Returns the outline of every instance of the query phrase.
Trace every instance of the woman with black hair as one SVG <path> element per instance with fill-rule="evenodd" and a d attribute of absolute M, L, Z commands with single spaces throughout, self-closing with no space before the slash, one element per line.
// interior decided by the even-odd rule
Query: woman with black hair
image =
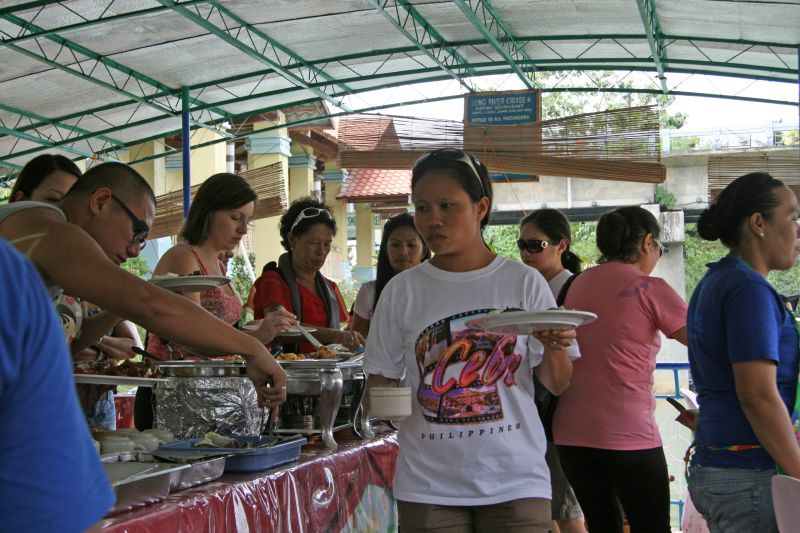
<path fill-rule="evenodd" d="M 553 434 L 561 464 L 585 515 L 589 532 L 623 532 L 620 502 L 633 532 L 666 533 L 670 532 L 670 504 L 668 472 L 659 430 L 655 420 L 654 372 L 662 334 L 686 344 L 686 303 L 664 280 L 650 275 L 664 251 L 658 221 L 652 213 L 638 206 L 626 206 L 602 215 L 597 224 L 597 245 L 602 255 L 598 265 L 581 273 L 569 287 L 564 303 L 565 308 L 594 312 L 598 317 L 597 321 L 579 328 L 577 336 L 583 357 L 575 363 L 570 387 L 560 396 L 553 420 Z"/>
<path fill-rule="evenodd" d="M 734 180 L 702 214 L 698 222 L 698 232 L 704 240 L 721 240 L 731 253 L 717 262 L 709 264 L 709 269 L 694 291 L 689 307 L 688 322 L 689 359 L 700 406 L 693 457 L 689 469 L 689 490 L 695 506 L 704 516 L 711 532 L 740 531 L 777 532 L 771 494 L 771 478 L 776 472 L 776 465 L 787 475 L 800 479 L 800 455 L 790 417 L 795 404 L 798 378 L 798 334 L 794 317 L 784 306 L 782 298 L 766 279 L 770 271 L 792 269 L 800 252 L 797 200 L 793 191 L 767 173 L 750 173 Z"/>
<path fill-rule="evenodd" d="M 341 324 L 348 322 L 348 314 L 338 286 L 320 273 L 329 253 L 337 227 L 329 208 L 324 204 L 311 197 L 296 199 L 280 220 L 281 243 L 286 250 L 280 257 L 277 264 L 267 265 L 267 271 L 255 281 L 254 316 L 258 319 L 281 308 L 291 311 L 302 324 L 316 328 L 315 337 L 323 344 L 339 343 L 349 349 L 355 349 L 364 343 L 364 339 L 359 332 L 340 330 Z M 312 344 L 304 343 L 299 346 L 300 353 L 314 351 Z"/>
<path fill-rule="evenodd" d="M 9 197 L 9 202 L 32 201 L 47 203 L 57 205 L 80 177 L 82 173 L 75 163 L 63 155 L 53 154 L 42 154 L 27 162 L 17 177 Z"/>
<path fill-rule="evenodd" d="M 354 302 L 352 329 L 367 338 L 370 322 L 381 293 L 388 282 L 398 273 L 409 269 L 430 258 L 430 253 L 414 223 L 414 216 L 408 212 L 392 216 L 388 219 L 384 226 L 378 257 L 376 280 L 363 283 Z"/>
<path fill-rule="evenodd" d="M 409 533 L 425 531 L 550 531 L 550 479 L 545 459 L 546 439 L 534 405 L 532 373 L 558 394 L 568 385 L 573 361 L 579 355 L 573 342 L 575 331 L 544 331 L 531 335 L 492 334 L 473 327 L 471 321 L 505 309 L 547 310 L 555 301 L 542 276 L 532 269 L 494 253 L 483 240 L 483 230 L 489 220 L 493 195 L 487 167 L 474 157 L 458 149 L 441 149 L 423 155 L 414 166 L 411 183 L 415 225 L 434 255 L 430 260 L 396 275 L 383 290 L 374 315 L 364 361 L 369 387 L 396 384 L 403 375 L 412 390 L 411 415 L 402 422 L 398 436 L 399 453 L 392 492 L 398 501 L 399 529 Z"/>
<path fill-rule="evenodd" d="M 557 209 L 543 208 L 530 213 L 520 221 L 518 246 L 523 263 L 539 271 L 547 282 L 554 296 L 557 300 L 567 280 L 581 271 L 581 260 L 571 249 L 571 231 L 568 219 Z M 573 491 L 562 470 L 552 438 L 551 424 L 552 416 L 557 404 L 557 398 L 534 377 L 537 407 L 543 422 L 548 440 L 546 458 L 551 476 L 552 496 L 551 505 L 552 517 L 555 522 L 554 530 L 563 533 L 585 533 L 583 513 Z"/>

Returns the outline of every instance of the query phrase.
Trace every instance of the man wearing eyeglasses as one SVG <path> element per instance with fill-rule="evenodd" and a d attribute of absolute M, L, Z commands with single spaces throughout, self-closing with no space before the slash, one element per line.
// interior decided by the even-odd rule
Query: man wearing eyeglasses
<path fill-rule="evenodd" d="M 91 345 L 123 317 L 157 334 L 183 344 L 201 347 L 211 352 L 242 354 L 248 362 L 248 374 L 255 383 L 261 406 L 276 407 L 285 400 L 285 373 L 260 342 L 222 322 L 187 299 L 161 289 L 119 268 L 120 264 L 140 253 L 155 215 L 155 197 L 148 183 L 132 167 L 119 163 L 103 163 L 88 170 L 63 199 L 61 209 L 36 202 L 18 202 L 0 207 L 0 235 L 10 241 L 34 263 L 53 297 L 61 292 L 93 303 L 108 311 L 98 320 L 82 328 L 76 341 L 80 347 Z M 272 379 L 273 387 L 265 386 L 268 379 Z"/>

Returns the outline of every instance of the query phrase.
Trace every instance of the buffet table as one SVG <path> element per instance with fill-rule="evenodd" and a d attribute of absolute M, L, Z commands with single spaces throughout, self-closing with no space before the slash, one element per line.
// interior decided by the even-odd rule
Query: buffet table
<path fill-rule="evenodd" d="M 101 528 L 109 532 L 160 532 L 164 531 L 199 532 L 229 532 L 233 531 L 270 532 L 299 532 L 380 531 L 397 530 L 396 507 L 391 490 L 398 448 L 394 431 L 378 426 L 374 440 L 359 440 L 348 429 L 336 433 L 339 449 L 331 450 L 318 441 L 304 446 L 298 462 L 262 472 L 246 474 L 226 474 L 215 482 L 170 494 L 166 500 L 104 519 Z"/>

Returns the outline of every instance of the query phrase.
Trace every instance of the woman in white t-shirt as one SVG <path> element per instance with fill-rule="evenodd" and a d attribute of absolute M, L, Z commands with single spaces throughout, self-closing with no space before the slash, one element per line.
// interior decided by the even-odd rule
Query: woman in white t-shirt
<path fill-rule="evenodd" d="M 581 271 L 581 259 L 570 250 L 571 240 L 571 231 L 569 221 L 558 209 L 544 208 L 530 213 L 520 221 L 520 234 L 517 243 L 523 263 L 537 270 L 544 276 L 556 300 L 567 279 Z M 546 428 L 547 438 L 547 451 L 546 458 L 551 476 L 552 498 L 551 503 L 552 517 L 555 522 L 554 531 L 562 533 L 585 533 L 586 529 L 582 510 L 573 491 L 562 470 L 556 448 L 552 441 L 552 434 L 550 426 L 557 399 L 535 380 L 537 408 Z"/>
<path fill-rule="evenodd" d="M 412 392 L 412 415 L 404 420 L 398 433 L 399 453 L 393 487 L 398 504 L 400 528 L 405 532 L 426 531 L 442 526 L 470 531 L 515 528 L 544 533 L 550 529 L 550 480 L 545 458 L 545 435 L 534 404 L 533 367 L 540 380 L 558 394 L 568 386 L 573 360 L 578 356 L 574 330 L 538 332 L 535 337 L 491 334 L 469 327 L 468 320 L 486 316 L 490 311 L 512 309 L 537 311 L 553 307 L 554 299 L 541 274 L 521 264 L 494 254 L 483 241 L 482 231 L 491 212 L 492 192 L 487 169 L 475 158 L 453 148 L 428 152 L 416 162 L 412 175 L 412 200 L 416 208 L 415 224 L 435 256 L 417 267 L 396 275 L 385 287 L 373 316 L 364 364 L 369 386 L 393 384 L 404 374 Z"/>
<path fill-rule="evenodd" d="M 365 283 L 361 286 L 353 306 L 353 318 L 352 329 L 360 333 L 363 337 L 367 339 L 370 324 L 377 302 L 384 287 L 397 273 L 407 270 L 430 258 L 430 251 L 424 243 L 421 235 L 414 225 L 414 216 L 410 213 L 402 213 L 390 217 L 384 226 L 378 257 L 376 279 Z"/>

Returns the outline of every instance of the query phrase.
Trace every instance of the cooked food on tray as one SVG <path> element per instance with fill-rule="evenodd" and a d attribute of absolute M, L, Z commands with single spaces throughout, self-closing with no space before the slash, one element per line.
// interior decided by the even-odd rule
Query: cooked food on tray
<path fill-rule="evenodd" d="M 276 359 L 286 361 L 301 360 L 305 360 L 307 356 L 300 354 L 289 352 L 290 353 L 285 353 L 278 355 Z"/>
<path fill-rule="evenodd" d="M 118 363 L 114 360 L 90 361 L 79 361 L 74 363 L 74 373 L 79 374 L 84 374 L 114 376 L 128 377 L 155 378 L 161 377 L 158 367 L 153 364 L 152 359 L 146 358 L 140 362 L 136 362 L 129 360 L 123 360 Z"/>
<path fill-rule="evenodd" d="M 226 437 L 215 432 L 207 432 L 202 440 L 194 444 L 193 447 L 198 448 L 246 448 L 253 447 L 248 442 L 241 443 L 234 438 Z"/>
<path fill-rule="evenodd" d="M 332 359 L 336 358 L 336 353 L 332 348 L 323 345 L 317 348 L 316 353 L 316 358 L 321 359 Z"/>

